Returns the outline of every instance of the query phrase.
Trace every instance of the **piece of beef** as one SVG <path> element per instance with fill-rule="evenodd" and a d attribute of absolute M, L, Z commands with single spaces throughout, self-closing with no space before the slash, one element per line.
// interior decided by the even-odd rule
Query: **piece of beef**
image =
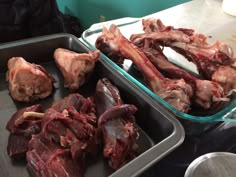
<path fill-rule="evenodd" d="M 85 98 L 81 95 L 77 94 L 71 94 L 55 103 L 43 113 L 41 113 L 43 107 L 39 104 L 20 109 L 14 114 L 7 124 L 6 128 L 10 133 L 8 144 L 8 155 L 13 158 L 24 156 L 26 153 L 27 165 L 31 172 L 40 177 L 54 177 L 58 176 L 63 177 L 80 177 L 84 176 L 86 155 L 90 155 L 91 156 L 96 155 L 99 150 L 99 131 L 96 130 L 97 122 L 95 106 L 91 98 Z"/>
<path fill-rule="evenodd" d="M 112 107 L 118 105 L 122 105 L 123 103 L 122 99 L 121 98 L 120 93 L 117 87 L 114 86 L 108 79 L 104 78 L 102 79 L 101 79 L 97 82 L 96 91 L 95 101 L 96 103 L 96 110 L 98 117 L 102 114 L 107 110 Z"/>
<path fill-rule="evenodd" d="M 20 134 L 11 133 L 8 138 L 7 153 L 9 157 L 13 158 L 17 158 L 17 159 L 25 156 L 25 155 L 28 150 L 28 144 L 31 138 L 32 137 L 26 136 L 24 136 Z"/>
<path fill-rule="evenodd" d="M 68 110 L 66 109 L 61 113 L 51 108 L 49 108 L 45 113 L 44 120 L 43 118 L 42 125 L 42 134 L 49 139 L 54 141 L 61 145 L 62 147 L 69 148 L 71 149 L 71 153 L 76 156 L 84 152 L 94 155 L 98 152 L 98 149 L 99 141 L 95 139 L 97 135 L 98 132 L 97 132 L 95 127 L 87 121 L 86 116 L 85 118 L 85 122 L 84 120 L 79 118 L 80 114 L 78 111 L 76 115 L 71 114 L 69 108 Z M 77 146 L 76 150 L 75 146 Z M 80 148 L 81 145 L 81 150 Z"/>
<path fill-rule="evenodd" d="M 11 118 L 8 122 L 6 126 L 6 128 L 10 133 L 10 135 L 8 139 L 7 151 L 9 156 L 13 158 L 19 157 L 20 156 L 24 156 L 28 149 L 28 142 L 30 141 L 31 137 L 33 134 L 37 134 L 40 132 L 41 128 L 41 119 L 38 118 L 38 114 L 41 115 L 40 113 L 37 113 L 42 111 L 42 106 L 39 104 L 23 108 L 17 111 Z M 33 111 L 33 114 L 24 114 L 27 113 L 32 113 Z"/>
<path fill-rule="evenodd" d="M 65 177 L 82 177 L 84 172 L 84 163 L 83 159 L 75 159 L 71 158 L 70 150 L 61 148 L 61 147 L 52 141 L 49 140 L 40 135 L 36 135 L 38 136 L 33 136 L 29 144 L 30 149 L 27 153 L 27 165 L 30 170 L 39 177 L 58 177 L 56 176 Z"/>
<path fill-rule="evenodd" d="M 30 107 L 25 107 L 20 109 L 12 115 L 11 119 L 7 122 L 6 129 L 11 133 L 19 133 L 24 134 L 26 129 L 27 130 L 36 122 L 37 124 L 37 115 L 33 114 L 29 115 L 30 114 L 25 114 L 27 111 L 27 113 L 32 112 L 38 112 L 38 113 L 42 112 L 42 105 L 40 104 L 35 104 L 37 105 L 28 106 Z"/>
<path fill-rule="evenodd" d="M 55 50 L 54 54 L 54 58 L 56 63 L 58 67 L 61 71 L 64 77 L 64 83 L 65 87 L 67 87 L 72 91 L 73 91 L 77 90 L 80 86 L 84 84 L 90 75 L 94 68 L 95 64 L 95 63 L 99 58 L 100 54 L 99 50 L 91 51 L 88 53 L 76 53 L 76 52 L 61 48 L 59 48 Z"/>
<path fill-rule="evenodd" d="M 104 145 L 103 150 L 104 157 L 108 158 L 110 167 L 114 169 L 118 169 L 119 168 L 133 159 L 136 155 L 136 151 L 137 145 L 135 142 L 138 136 L 138 132 L 134 125 L 134 114 L 137 109 L 134 105 L 128 105 L 123 103 L 118 90 L 108 79 L 105 78 L 98 81 L 96 88 L 96 96 L 95 94 L 96 105 L 98 105 L 97 110 L 99 116 L 99 120 L 98 125 L 102 129 L 103 135 L 103 141 Z"/>
<path fill-rule="evenodd" d="M 71 94 L 67 96 L 62 99 L 60 99 L 54 102 L 51 106 L 51 108 L 52 108 L 59 112 L 62 112 L 63 110 L 72 106 L 77 110 L 79 111 L 80 108 L 85 101 L 85 99 L 82 95 L 78 94 L 74 93 L 76 94 Z"/>
<path fill-rule="evenodd" d="M 36 100 L 45 98 L 49 96 L 53 91 L 53 84 L 55 80 L 42 66 L 30 63 L 21 57 L 14 57 L 8 60 L 8 69 L 6 79 L 8 81 L 10 94 L 14 100 L 20 101 L 29 102 Z"/>

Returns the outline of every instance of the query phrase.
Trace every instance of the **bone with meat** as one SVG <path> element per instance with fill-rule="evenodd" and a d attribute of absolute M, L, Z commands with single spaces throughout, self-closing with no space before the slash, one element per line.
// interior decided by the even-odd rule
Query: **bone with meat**
<path fill-rule="evenodd" d="M 194 103 L 195 103 L 205 109 L 207 109 L 211 108 L 216 105 L 221 101 L 224 100 L 229 100 L 226 98 L 224 98 L 224 91 L 220 84 L 216 82 L 207 80 L 202 80 L 189 73 L 168 61 L 167 57 L 164 55 L 162 50 L 158 44 L 157 43 L 153 43 L 148 40 L 144 40 L 144 43 L 142 44 L 139 43 L 138 46 L 145 54 L 153 64 L 156 67 L 163 73 L 164 73 L 167 77 L 177 79 L 183 78 L 186 82 L 192 86 L 194 95 L 192 99 Z"/>
<path fill-rule="evenodd" d="M 126 39 L 120 32 L 117 26 L 111 25 L 109 30 L 104 27 L 102 35 L 96 40 L 105 43 L 109 46 L 111 51 L 119 52 L 127 58 L 132 60 L 133 62 L 139 69 L 145 77 L 146 82 L 153 92 L 154 92 L 159 96 L 166 101 L 171 105 L 177 109 L 183 112 L 187 112 L 190 108 L 190 101 L 192 94 L 192 89 L 190 85 L 186 83 L 183 79 L 175 80 L 168 79 L 163 77 L 162 75 L 149 60 L 142 51 L 141 51 Z M 98 41 L 95 46 L 98 47 Z M 104 49 L 98 48 L 102 51 Z"/>
<path fill-rule="evenodd" d="M 14 100 L 27 102 L 31 102 L 35 100 L 42 99 L 47 97 L 52 93 L 53 89 L 53 84 L 56 80 L 49 74 L 47 72 L 42 66 L 30 63 L 21 57 L 14 57 L 8 60 L 8 71 L 6 77 L 7 80 L 9 84 L 9 88 L 10 94 Z"/>
<path fill-rule="evenodd" d="M 162 34 L 160 33 L 164 33 L 168 32 L 174 36 L 176 36 L 176 32 L 179 35 L 178 38 L 174 37 L 170 37 L 169 39 L 159 39 L 156 41 L 163 43 L 163 44 L 171 47 L 175 47 L 181 49 L 186 51 L 184 52 L 188 52 L 185 56 L 191 61 L 195 63 L 197 63 L 199 58 L 203 57 L 204 58 L 211 61 L 211 62 L 223 65 L 230 65 L 234 63 L 236 59 L 233 52 L 232 48 L 228 45 L 219 41 L 217 41 L 213 44 L 209 45 L 207 41 L 207 37 L 203 34 L 198 34 L 193 32 L 195 31 L 191 29 L 179 28 L 175 28 L 171 26 L 164 26 L 160 19 L 143 19 L 143 28 L 145 32 L 145 34 L 137 34 L 137 37 L 135 37 L 136 35 L 131 36 L 131 41 L 135 40 L 135 38 L 146 38 L 153 39 L 157 38 L 158 37 L 153 38 L 152 36 L 158 36 Z M 188 54 L 191 54 L 193 58 L 188 58 Z M 154 24 L 155 28 L 151 26 L 153 26 Z M 189 41 L 186 40 L 187 37 Z M 147 35 L 147 37 L 144 36 Z"/>
<path fill-rule="evenodd" d="M 55 50 L 54 54 L 54 58 L 57 65 L 61 71 L 64 77 L 64 83 L 65 87 L 67 87 L 72 91 L 73 91 L 77 90 L 80 86 L 84 84 L 90 75 L 94 68 L 95 64 L 95 63 L 99 58 L 100 53 L 98 50 L 92 51 L 88 53 L 76 53 L 76 52 L 61 48 L 59 48 Z"/>
<path fill-rule="evenodd" d="M 187 58 L 191 62 L 195 63 L 199 72 L 204 78 L 212 80 L 221 84 L 224 89 L 225 95 L 229 95 L 235 88 L 236 84 L 235 76 L 236 72 L 231 66 L 235 63 L 236 58 L 231 47 L 224 43 L 217 41 L 210 45 L 207 42 L 207 37 L 202 34 L 198 34 L 194 33 L 194 30 L 181 28 L 175 28 L 170 26 L 166 26 L 158 19 L 143 19 L 143 28 L 145 32 L 144 34 L 136 34 L 131 36 L 131 40 L 136 43 L 146 39 L 154 40 L 162 45 L 170 47 Z M 165 39 L 167 38 L 155 40 L 159 37 L 152 38 L 152 36 L 159 35 L 163 32 L 165 33 L 167 32 L 175 34 L 178 30 L 179 38 L 181 31 L 184 40 L 188 35 L 191 42 L 185 42 L 176 38 Z M 229 79 L 225 79 L 222 82 L 222 74 L 225 74 L 224 78 L 229 77 Z"/>

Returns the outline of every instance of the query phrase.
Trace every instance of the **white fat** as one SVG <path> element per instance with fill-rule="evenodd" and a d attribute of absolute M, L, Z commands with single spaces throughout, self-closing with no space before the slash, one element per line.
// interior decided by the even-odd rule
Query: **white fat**
<path fill-rule="evenodd" d="M 23 114 L 23 118 L 33 117 L 38 118 L 44 118 L 42 117 L 46 114 L 43 113 L 35 112 L 28 111 L 30 112 L 24 112 Z"/>

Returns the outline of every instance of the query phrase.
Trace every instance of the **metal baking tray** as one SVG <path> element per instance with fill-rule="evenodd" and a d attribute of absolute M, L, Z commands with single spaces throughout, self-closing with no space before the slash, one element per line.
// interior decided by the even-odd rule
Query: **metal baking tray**
<path fill-rule="evenodd" d="M 134 83 L 144 90 L 147 93 L 156 101 L 172 113 L 179 118 L 185 129 L 186 134 L 191 135 L 198 135 L 203 133 L 223 121 L 232 122 L 236 122 L 236 120 L 233 115 L 235 114 L 236 100 L 236 95 L 234 92 L 231 96 L 231 101 L 222 103 L 216 108 L 209 110 L 205 110 L 199 107 L 194 107 L 187 113 L 180 112 L 162 99 L 148 88 L 141 73 L 139 71 L 132 63 L 131 61 L 125 61 L 123 65 L 118 65 L 111 60 L 109 58 L 102 54 L 102 59 L 108 63 L 114 68 L 119 71 L 126 76 L 126 78 Z M 105 23 L 105 22 L 98 26 L 93 26 L 89 29 L 85 30 L 82 35 L 82 38 L 87 44 L 91 49 L 95 49 L 95 42 L 97 38 L 101 34 L 103 26 L 109 27 L 113 23 L 117 25 L 124 36 L 129 39 L 130 35 L 143 32 L 142 27 L 142 20 L 135 18 L 129 18 L 127 19 L 122 19 Z M 167 48 L 164 51 L 169 60 L 183 68 L 195 74 L 197 74 L 196 66 L 192 63 L 187 61 L 184 57 L 171 50 Z M 218 35 L 215 30 L 211 32 L 206 32 L 210 35 L 216 39 Z M 219 38 L 224 41 L 222 37 Z"/>
<path fill-rule="evenodd" d="M 89 160 L 85 175 L 85 177 L 92 177 L 96 176 L 105 177 L 137 176 L 164 157 L 180 145 L 183 141 L 185 136 L 183 127 L 173 116 L 154 101 L 141 89 L 134 84 L 104 61 L 100 59 L 96 64 L 94 72 L 89 81 L 77 91 L 86 97 L 90 96 L 94 93 L 96 84 L 98 79 L 105 77 L 111 80 L 111 82 L 119 88 L 122 97 L 125 103 L 130 103 L 136 105 L 138 109 L 135 115 L 137 127 L 139 127 L 140 138 L 137 140 L 139 155 L 123 167 L 116 171 L 110 169 L 107 162 L 101 155 L 95 158 Z M 72 35 L 66 34 L 53 34 L 55 35 L 44 36 L 25 40 L 2 44 L 0 46 L 0 116 L 0 169 L 2 177 L 29 177 L 30 175 L 27 170 L 25 160 L 13 160 L 8 157 L 7 152 L 7 145 L 9 133 L 5 128 L 7 122 L 19 108 L 30 105 L 13 101 L 9 94 L 7 82 L 5 80 L 7 68 L 7 63 L 8 59 L 14 56 L 19 56 L 24 57 L 27 61 L 36 63 L 42 65 L 57 81 L 55 84 L 55 90 L 53 94 L 47 98 L 34 103 L 41 103 L 45 108 L 52 104 L 55 100 L 62 98 L 70 93 L 67 89 L 63 87 L 63 77 L 53 60 L 53 54 L 55 49 L 61 47 L 81 53 L 89 50 L 79 39 Z"/>

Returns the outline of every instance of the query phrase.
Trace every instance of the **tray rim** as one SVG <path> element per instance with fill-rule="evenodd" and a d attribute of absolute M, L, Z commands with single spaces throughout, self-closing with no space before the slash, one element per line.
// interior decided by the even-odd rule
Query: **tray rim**
<path fill-rule="evenodd" d="M 149 101 L 146 102 L 151 106 L 157 111 L 158 111 L 172 124 L 173 128 L 173 132 L 168 136 L 159 142 L 149 149 L 138 156 L 122 167 L 118 170 L 112 173 L 109 177 L 113 177 L 128 176 L 136 176 L 140 174 L 151 166 L 156 163 L 182 144 L 185 138 L 185 133 L 184 129 L 182 125 L 173 115 L 152 99 L 150 99 L 149 95 L 136 85 L 132 82 L 127 79 L 121 72 L 117 71 L 110 67 L 110 64 L 103 60 L 100 55 L 99 61 L 113 73 L 118 74 L 126 80 L 127 80 L 128 84 L 131 84 L 136 91 L 136 92 L 140 92 L 142 98 Z M 19 40 L 14 41 L 0 44 L 0 51 L 9 48 L 34 43 L 60 38 L 64 38 L 64 37 L 72 39 L 77 43 L 83 46 L 87 51 L 91 50 L 86 44 L 74 35 L 67 33 L 58 33 L 36 37 Z M 155 154 L 155 156 L 152 155 Z"/>

